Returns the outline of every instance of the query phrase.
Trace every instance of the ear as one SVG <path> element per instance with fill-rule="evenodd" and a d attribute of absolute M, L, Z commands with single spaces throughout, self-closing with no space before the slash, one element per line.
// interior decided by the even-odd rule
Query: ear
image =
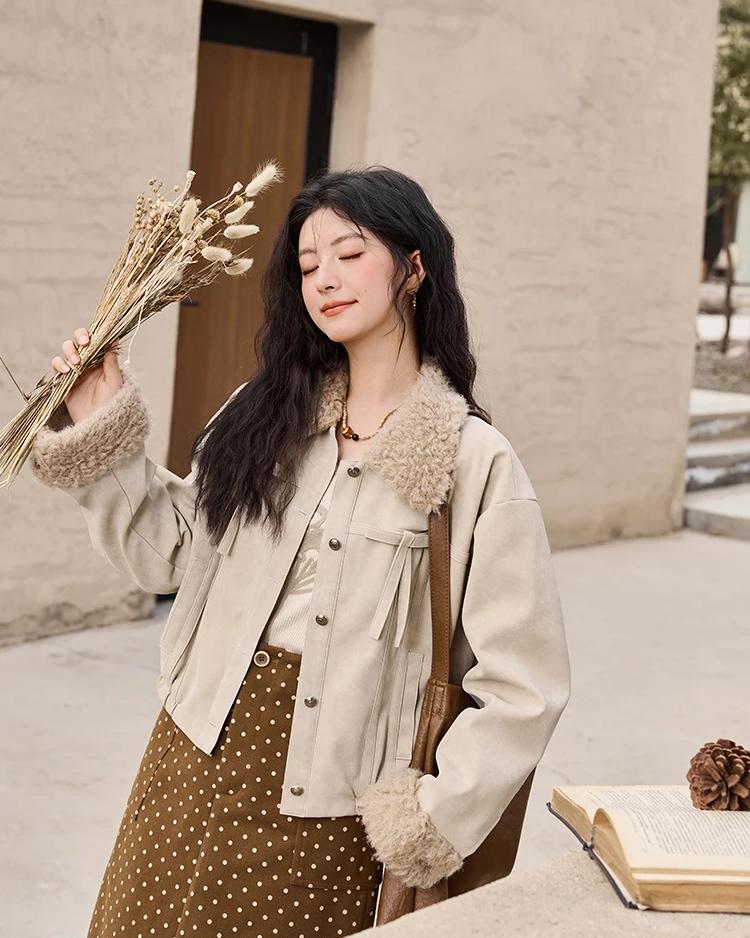
<path fill-rule="evenodd" d="M 417 289 L 426 275 L 421 259 L 421 253 L 419 249 L 414 249 L 409 255 L 411 265 L 414 272 L 410 276 L 407 285 L 407 291 L 412 291 Z"/>

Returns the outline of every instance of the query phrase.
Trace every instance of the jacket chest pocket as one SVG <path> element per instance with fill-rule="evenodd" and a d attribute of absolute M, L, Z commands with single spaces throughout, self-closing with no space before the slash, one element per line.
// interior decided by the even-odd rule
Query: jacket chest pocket
<path fill-rule="evenodd" d="M 290 868 L 290 883 L 308 888 L 354 890 L 376 889 L 382 878 L 382 864 L 375 859 L 373 850 L 366 836 L 363 822 L 359 816 L 343 816 L 339 817 L 299 818 Z"/>
<path fill-rule="evenodd" d="M 370 639 L 379 640 L 387 631 L 386 627 L 394 615 L 396 623 L 393 645 L 398 648 L 404 640 L 408 623 L 421 604 L 428 578 L 428 532 L 406 529 L 386 529 L 362 522 L 351 522 L 348 533 L 360 536 L 365 544 L 369 541 L 377 544 L 392 545 L 388 567 L 383 573 L 380 593 L 368 629 Z M 369 569 L 366 550 L 361 555 L 362 569 Z"/>

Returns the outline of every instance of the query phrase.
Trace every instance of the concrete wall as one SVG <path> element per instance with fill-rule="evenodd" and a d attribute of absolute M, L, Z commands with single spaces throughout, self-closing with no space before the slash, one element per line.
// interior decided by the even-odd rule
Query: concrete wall
<path fill-rule="evenodd" d="M 398 168 L 420 180 L 454 232 L 480 367 L 479 397 L 518 450 L 535 483 L 554 548 L 668 530 L 680 526 L 697 285 L 700 264 L 717 0 L 632 0 L 566 0 L 564 19 L 559 1 L 494 2 L 304 0 L 251 5 L 340 22 L 341 38 L 332 146 L 334 168 L 378 162 Z M 5 140 L 0 182 L 6 217 L 0 275 L 3 303 L 2 353 L 30 389 L 72 329 L 87 322 L 129 221 L 133 197 L 152 173 L 169 185 L 181 181 L 189 159 L 200 5 L 197 0 L 60 4 L 6 2 L 0 52 Z M 46 493 L 25 473 L 0 506 L 1 630 L 32 629 L 36 620 L 101 623 L 111 610 L 123 615 L 143 600 L 91 550 L 77 505 L 59 493 Z M 132 353 L 158 421 L 148 450 L 154 459 L 164 459 L 171 403 L 175 316 L 166 312 L 138 333 Z M 0 373 L 0 421 L 14 415 L 20 399 Z"/>
<path fill-rule="evenodd" d="M 454 231 L 480 366 L 479 392 L 527 465 L 539 494 L 553 547 L 571 546 L 626 536 L 659 534 L 682 526 L 683 479 L 704 213 L 717 1 L 614 2 L 610 0 L 566 0 L 564 20 L 557 0 L 477 2 L 349 3 L 311 0 L 262 6 L 306 15 L 342 13 L 376 23 L 364 37 L 353 25 L 342 31 L 344 74 L 340 75 L 331 160 L 338 168 L 360 160 L 393 165 L 419 179 Z M 363 85 L 369 96 L 358 106 Z"/>
<path fill-rule="evenodd" d="M 4 219 L 0 257 L 0 352 L 23 388 L 31 390 L 75 327 L 88 325 L 131 221 L 135 198 L 153 174 L 164 181 L 164 190 L 184 181 L 190 155 L 200 14 L 199 1 L 165 0 L 157 6 L 108 0 L 61 4 L 46 0 L 8 0 L 3 5 L 0 44 L 1 120 L 3 131 L 0 190 Z M 10 488 L 0 489 L 0 645 L 27 636 L 103 625 L 149 614 L 154 598 L 142 592 L 93 551 L 79 506 L 66 494 L 41 487 L 26 466 Z M 177 308 L 171 308 L 141 327 L 132 346 L 131 362 L 141 378 L 156 421 L 146 449 L 160 463 L 166 459 L 175 357 Z M 10 420 L 24 403 L 0 367 L 0 426 Z"/>

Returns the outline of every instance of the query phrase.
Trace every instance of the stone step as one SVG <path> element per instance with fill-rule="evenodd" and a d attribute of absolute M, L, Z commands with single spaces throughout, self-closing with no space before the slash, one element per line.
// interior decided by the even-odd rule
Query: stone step
<path fill-rule="evenodd" d="M 690 492 L 723 486 L 739 484 L 750 481 L 750 436 L 723 439 L 703 440 L 689 443 L 687 449 L 687 461 L 685 475 L 686 491 Z"/>
<path fill-rule="evenodd" d="M 702 440 L 689 443 L 687 447 L 687 466 L 701 465 L 708 466 L 732 466 L 742 462 L 750 460 L 750 436 L 745 436 L 726 439 Z"/>
<path fill-rule="evenodd" d="M 737 466 L 729 467 L 721 466 L 717 467 L 697 466 L 687 468 L 685 472 L 685 492 L 702 491 L 722 487 L 731 486 L 750 482 L 750 463 L 742 463 Z"/>
<path fill-rule="evenodd" d="M 706 390 L 693 388 L 690 392 L 689 409 L 690 413 L 689 441 L 720 439 L 729 439 L 750 434 L 750 394 Z"/>
<path fill-rule="evenodd" d="M 686 527 L 712 534 L 750 541 L 750 483 L 746 483 L 707 490 L 687 493 L 684 500 L 683 519 Z"/>

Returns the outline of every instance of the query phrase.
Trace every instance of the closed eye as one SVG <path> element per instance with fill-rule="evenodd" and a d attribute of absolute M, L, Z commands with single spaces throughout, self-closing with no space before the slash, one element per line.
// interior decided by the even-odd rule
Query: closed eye
<path fill-rule="evenodd" d="M 346 260 L 353 259 L 357 258 L 361 256 L 363 252 L 359 252 L 352 255 L 344 256 L 339 259 L 342 260 Z M 307 270 L 303 270 L 302 273 L 303 276 L 313 272 L 318 268 L 314 267 Z"/>

